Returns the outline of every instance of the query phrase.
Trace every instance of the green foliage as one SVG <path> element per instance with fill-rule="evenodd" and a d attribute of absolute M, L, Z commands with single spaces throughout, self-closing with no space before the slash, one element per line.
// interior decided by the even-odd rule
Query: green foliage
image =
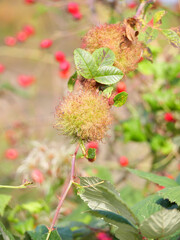
<path fill-rule="evenodd" d="M 161 191 L 158 192 L 158 196 L 159 195 L 165 199 L 169 199 L 169 201 L 173 202 L 171 203 L 175 202 L 175 203 L 180 206 L 180 184 L 179 186 L 175 186 L 170 188 L 169 187 L 161 190 Z"/>
<path fill-rule="evenodd" d="M 152 173 L 144 172 L 139 170 L 127 168 L 127 170 L 134 174 L 135 174 L 140 177 L 155 183 L 161 185 L 159 186 L 169 187 L 173 187 L 178 186 L 178 183 L 175 181 L 169 178 L 162 176 L 157 175 Z"/>
<path fill-rule="evenodd" d="M 108 99 L 111 95 L 113 90 L 113 87 L 111 86 L 109 87 L 108 87 L 103 91 L 103 95 L 107 97 Z"/>
<path fill-rule="evenodd" d="M 108 48 L 100 48 L 96 50 L 95 50 L 92 55 L 95 59 L 96 63 L 98 67 L 107 66 L 112 66 L 114 63 L 115 59 L 115 55 L 113 51 Z"/>
<path fill-rule="evenodd" d="M 90 159 L 95 159 L 96 157 L 96 149 L 92 148 L 89 148 L 88 150 L 88 154 L 87 158 Z"/>
<path fill-rule="evenodd" d="M 142 234 L 143 235 L 149 238 L 154 238 L 152 239 L 158 238 L 167 237 L 179 230 L 180 226 L 180 213 L 178 210 L 174 209 L 172 210 L 164 209 L 157 212 L 152 215 L 147 219 L 142 222 L 140 226 L 140 230 Z"/>
<path fill-rule="evenodd" d="M 75 83 L 76 83 L 77 77 L 77 70 L 70 78 L 68 82 L 68 88 L 70 92 L 73 91 Z"/>
<path fill-rule="evenodd" d="M 153 151 L 160 152 L 163 154 L 168 154 L 172 151 L 173 147 L 173 145 L 171 141 L 167 139 L 160 135 L 156 135 L 152 138 L 151 142 L 151 146 Z"/>
<path fill-rule="evenodd" d="M 162 17 L 167 13 L 163 10 L 159 11 L 158 11 L 154 14 L 153 18 L 154 22 L 153 20 L 153 24 L 156 28 L 157 27 L 161 24 L 159 23 L 162 19 Z"/>
<path fill-rule="evenodd" d="M 10 195 L 0 194 L 0 216 L 3 216 L 4 215 L 4 211 L 11 199 L 11 196 Z"/>
<path fill-rule="evenodd" d="M 113 52 L 113 51 L 108 48 L 101 48 L 96 50 L 92 55 L 88 52 L 83 49 L 77 48 L 74 52 L 74 59 L 78 74 L 83 76 L 85 78 L 90 79 L 94 79 L 99 83 L 109 85 L 116 83 L 120 80 L 122 79 L 123 75 L 122 71 L 116 67 L 112 66 L 115 60 L 115 56 Z"/>
<path fill-rule="evenodd" d="M 166 37 L 174 47 L 180 48 L 180 38 L 178 34 L 174 31 L 171 29 L 165 29 L 161 30 L 161 31 Z"/>
<path fill-rule="evenodd" d="M 82 178 L 83 177 L 80 178 L 81 182 L 81 186 L 84 186 L 84 192 L 79 194 L 81 198 L 85 201 L 92 210 L 101 210 L 110 211 L 114 213 L 119 214 L 123 217 L 127 219 L 130 223 L 138 225 L 138 222 L 136 218 L 132 212 L 121 198 L 120 195 L 108 181 L 103 181 L 100 179 L 96 177 Z"/>
<path fill-rule="evenodd" d="M 119 107 L 120 107 L 125 104 L 127 99 L 128 95 L 126 92 L 122 92 L 118 94 L 114 97 L 113 102 L 114 100 L 114 106 Z"/>
<path fill-rule="evenodd" d="M 12 235 L 4 226 L 2 222 L 0 222 L 0 237 L 1 237 L 5 240 L 15 240 L 15 239 Z"/>

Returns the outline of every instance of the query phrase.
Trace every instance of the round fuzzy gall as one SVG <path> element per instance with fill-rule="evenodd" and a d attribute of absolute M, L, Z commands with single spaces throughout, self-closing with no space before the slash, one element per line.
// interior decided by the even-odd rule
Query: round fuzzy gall
<path fill-rule="evenodd" d="M 85 90 L 87 91 L 77 91 L 79 92 L 69 94 L 56 108 L 56 123 L 55 127 L 59 130 L 64 134 L 69 136 L 75 140 L 82 140 L 85 142 L 95 141 L 99 141 L 103 139 L 107 135 L 107 131 L 112 121 L 112 118 L 110 112 L 110 108 L 106 99 L 98 94 L 91 91 Z"/>
<path fill-rule="evenodd" d="M 141 42 L 139 42 L 137 38 L 136 33 L 129 25 L 126 25 L 122 23 L 117 23 L 119 24 L 106 24 L 95 27 L 88 31 L 88 33 L 83 37 L 82 41 L 82 45 L 85 49 L 91 53 L 93 53 L 96 49 L 104 47 L 107 47 L 111 49 L 115 54 L 116 59 L 114 63 L 114 66 L 118 68 L 125 73 L 127 73 L 136 69 L 137 68 L 137 64 L 139 60 L 142 55 L 143 50 L 143 46 Z M 134 35 L 133 39 L 129 40 L 128 37 L 130 38 L 130 34 L 128 32 L 128 28 L 130 33 L 132 31 Z"/>

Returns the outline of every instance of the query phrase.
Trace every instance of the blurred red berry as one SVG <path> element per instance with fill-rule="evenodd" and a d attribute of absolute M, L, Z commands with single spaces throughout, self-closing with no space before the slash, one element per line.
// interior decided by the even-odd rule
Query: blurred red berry
<path fill-rule="evenodd" d="M 65 71 L 66 71 L 70 69 L 70 65 L 69 61 L 65 60 L 62 62 L 60 62 L 60 70 Z"/>
<path fill-rule="evenodd" d="M 87 143 L 86 147 L 87 151 L 89 148 L 93 148 L 97 150 L 95 151 L 98 152 L 99 148 L 98 142 L 96 142 L 92 141 L 92 142 Z"/>
<path fill-rule="evenodd" d="M 130 9 L 133 9 L 137 7 L 137 6 L 136 2 L 133 1 L 131 2 L 126 6 Z"/>
<path fill-rule="evenodd" d="M 5 66 L 2 64 L 0 64 L 0 73 L 3 73 L 5 70 Z"/>
<path fill-rule="evenodd" d="M 154 23 L 154 19 L 152 18 L 147 24 L 148 26 L 153 27 Z"/>
<path fill-rule="evenodd" d="M 123 82 L 119 82 L 116 88 L 116 91 L 119 93 L 125 91 L 126 91 L 126 84 Z"/>
<path fill-rule="evenodd" d="M 82 16 L 81 12 L 77 12 L 73 14 L 72 14 L 75 19 L 79 20 L 83 17 Z"/>
<path fill-rule="evenodd" d="M 99 232 L 98 234 L 97 232 L 96 238 L 97 236 L 97 240 L 112 240 L 112 239 L 107 233 L 103 232 Z"/>
<path fill-rule="evenodd" d="M 78 12 L 79 12 L 79 7 L 78 3 L 74 2 L 70 2 L 70 4 L 69 2 L 67 8 L 69 13 L 74 14 Z"/>
<path fill-rule="evenodd" d="M 164 120 L 167 122 L 175 122 L 176 121 L 172 114 L 173 113 L 165 113 L 164 116 Z"/>
<path fill-rule="evenodd" d="M 69 70 L 62 70 L 64 71 L 60 71 L 59 74 L 60 78 L 65 79 L 69 78 L 70 74 Z"/>
<path fill-rule="evenodd" d="M 4 41 L 7 46 L 14 46 L 16 43 L 16 38 L 14 37 L 13 37 L 10 36 L 6 37 Z"/>
<path fill-rule="evenodd" d="M 171 179 L 175 179 L 174 178 L 171 174 L 166 174 L 166 177 Z"/>
<path fill-rule="evenodd" d="M 41 184 L 44 180 L 44 177 L 42 173 L 39 169 L 34 169 L 31 174 L 31 176 L 34 182 L 39 183 Z"/>
<path fill-rule="evenodd" d="M 41 41 L 40 46 L 42 48 L 47 48 L 51 47 L 52 43 L 53 43 L 52 40 L 48 39 L 45 39 Z"/>
<path fill-rule="evenodd" d="M 59 62 L 64 62 L 65 60 L 65 54 L 63 52 L 59 51 L 58 50 L 55 54 L 55 59 Z"/>
<path fill-rule="evenodd" d="M 5 156 L 6 158 L 10 160 L 15 160 L 18 156 L 19 155 L 17 150 L 12 148 L 7 150 L 6 149 Z"/>
<path fill-rule="evenodd" d="M 119 159 L 119 164 L 123 167 L 124 167 L 128 166 L 129 162 L 128 158 L 124 156 L 121 156 Z"/>
<path fill-rule="evenodd" d="M 28 87 L 34 83 L 35 79 L 33 76 L 27 75 L 20 75 L 17 80 L 20 86 L 24 87 Z"/>
<path fill-rule="evenodd" d="M 35 32 L 35 31 L 34 27 L 30 25 L 25 25 L 27 26 L 24 26 L 23 30 L 26 34 L 28 37 L 34 34 Z"/>
<path fill-rule="evenodd" d="M 24 42 L 27 38 L 28 37 L 26 33 L 27 32 L 22 31 L 18 33 L 17 36 L 17 40 L 21 42 Z"/>
<path fill-rule="evenodd" d="M 25 0 L 25 3 L 30 4 L 32 4 L 36 2 L 36 0 Z"/>

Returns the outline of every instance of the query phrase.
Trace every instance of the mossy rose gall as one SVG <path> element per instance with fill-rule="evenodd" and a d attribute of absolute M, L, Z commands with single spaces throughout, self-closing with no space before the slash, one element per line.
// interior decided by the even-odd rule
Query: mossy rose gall
<path fill-rule="evenodd" d="M 97 93 L 89 90 L 82 90 L 77 92 L 69 94 L 64 101 L 60 102 L 56 109 L 56 117 L 57 121 L 55 127 L 60 130 L 63 134 L 67 135 L 73 138 L 73 140 L 83 140 L 84 142 L 95 141 L 100 141 L 106 136 L 108 128 L 112 121 L 110 110 L 107 99 L 103 97 Z"/>

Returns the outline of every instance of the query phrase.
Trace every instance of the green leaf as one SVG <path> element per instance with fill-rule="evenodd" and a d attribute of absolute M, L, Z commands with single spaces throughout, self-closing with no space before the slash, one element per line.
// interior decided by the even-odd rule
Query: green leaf
<path fill-rule="evenodd" d="M 178 184 L 173 180 L 169 178 L 162 176 L 157 175 L 152 173 L 144 172 L 139 170 L 127 168 L 128 171 L 140 177 L 155 183 L 159 184 L 161 186 L 167 187 L 171 187 L 178 186 Z"/>
<path fill-rule="evenodd" d="M 107 97 L 108 99 L 110 97 L 114 88 L 111 86 L 109 87 L 108 87 L 103 91 L 103 95 Z"/>
<path fill-rule="evenodd" d="M 73 91 L 75 83 L 77 79 L 77 71 L 69 78 L 68 85 L 68 89 L 70 92 Z"/>
<path fill-rule="evenodd" d="M 113 51 L 111 49 L 107 48 L 100 48 L 96 50 L 95 50 L 92 55 L 95 59 L 96 63 L 98 66 L 98 67 L 107 66 L 112 66 L 115 60 L 115 55 Z"/>
<path fill-rule="evenodd" d="M 113 66 L 102 66 L 104 67 L 99 67 L 97 72 L 95 76 L 95 80 L 99 83 L 109 85 L 116 83 L 119 81 L 123 78 L 123 74 L 121 70 Z"/>
<path fill-rule="evenodd" d="M 29 231 L 25 233 L 29 236 L 30 236 L 31 240 L 46 240 L 48 232 L 48 231 L 47 227 L 43 225 L 39 225 L 35 230 L 36 231 Z M 62 240 L 57 230 L 53 230 L 55 231 L 52 231 L 50 235 L 49 240 Z"/>
<path fill-rule="evenodd" d="M 95 159 L 96 157 L 96 149 L 94 148 L 89 148 L 88 151 L 88 157 L 86 158 L 91 159 Z"/>
<path fill-rule="evenodd" d="M 156 12 L 153 17 L 154 21 L 154 26 L 159 26 L 160 25 L 159 22 L 160 22 L 162 18 L 162 17 L 167 13 L 163 10 Z"/>
<path fill-rule="evenodd" d="M 114 225 L 118 228 L 117 229 L 115 232 L 115 236 L 119 239 L 124 240 L 136 240 L 141 239 L 139 235 L 139 233 L 137 229 L 132 225 L 126 219 L 119 215 L 108 211 L 103 211 L 100 210 L 96 211 L 91 211 L 89 212 L 97 217 L 103 218 L 107 223 Z"/>
<path fill-rule="evenodd" d="M 165 199 L 167 198 L 170 202 L 173 202 L 178 203 L 176 204 L 180 206 L 180 186 L 176 186 L 176 187 L 167 188 L 163 189 L 157 193 L 159 195 Z"/>
<path fill-rule="evenodd" d="M 162 210 L 157 212 L 149 217 L 148 219 L 144 220 L 140 226 L 140 230 L 143 236 L 150 238 L 156 239 L 157 238 L 167 237 L 175 232 L 180 229 L 180 213 L 179 211 L 175 209 L 171 210 L 166 209 L 162 209 Z"/>
<path fill-rule="evenodd" d="M 2 234 L 3 239 L 6 240 L 15 240 L 11 233 L 5 228 L 2 222 L 0 222 L 0 237 Z"/>
<path fill-rule="evenodd" d="M 38 213 L 42 211 L 43 209 L 44 211 L 44 207 L 41 203 L 37 202 L 27 202 L 29 203 L 22 204 L 22 208 L 28 211 L 33 214 L 34 213 Z"/>
<path fill-rule="evenodd" d="M 113 102 L 114 100 L 114 106 L 119 107 L 120 107 L 125 104 L 128 96 L 127 92 L 122 92 L 118 94 L 114 97 Z"/>
<path fill-rule="evenodd" d="M 6 207 L 10 201 L 11 197 L 10 195 L 0 194 L 0 215 L 3 216 L 4 215 L 4 211 Z"/>
<path fill-rule="evenodd" d="M 156 212 L 164 208 L 159 204 L 158 203 L 161 199 L 162 198 L 155 194 L 147 197 L 141 201 L 137 203 L 131 208 L 135 215 L 136 215 L 140 222 L 142 222 Z"/>
<path fill-rule="evenodd" d="M 96 74 L 98 66 L 97 65 L 95 61 L 95 60 L 91 54 L 83 49 L 79 48 L 76 48 L 74 52 L 74 59 L 76 67 L 78 74 L 79 74 L 88 79 L 89 79 L 93 78 Z"/>
<path fill-rule="evenodd" d="M 178 34 L 174 31 L 170 29 L 164 29 L 160 31 L 162 31 L 162 32 L 174 47 L 180 48 L 180 38 Z"/>
<path fill-rule="evenodd" d="M 120 195 L 122 198 L 130 208 L 131 206 L 135 205 L 138 202 L 142 200 L 144 197 L 142 191 L 140 189 L 132 187 L 133 186 L 129 185 L 126 184 L 120 191 Z"/>
<path fill-rule="evenodd" d="M 81 182 L 81 186 L 84 186 L 84 192 L 80 194 L 80 198 L 81 197 L 83 201 L 85 201 L 92 210 L 103 210 L 112 212 L 120 215 L 125 218 L 130 222 L 133 224 L 137 224 L 138 226 L 138 221 L 132 212 L 123 201 L 120 196 L 120 195 L 108 181 L 104 181 L 96 177 L 82 178 L 83 177 L 80 178 Z"/>

